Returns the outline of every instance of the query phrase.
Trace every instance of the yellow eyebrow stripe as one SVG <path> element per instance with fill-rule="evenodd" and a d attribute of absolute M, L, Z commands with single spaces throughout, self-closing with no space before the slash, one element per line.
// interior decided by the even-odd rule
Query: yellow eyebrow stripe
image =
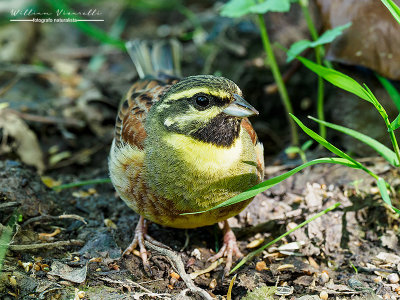
<path fill-rule="evenodd" d="M 198 93 L 203 93 L 212 95 L 217 97 L 224 98 L 229 98 L 231 97 L 230 93 L 228 93 L 222 90 L 218 91 L 209 89 L 210 88 L 205 87 L 202 87 L 198 88 L 194 88 L 190 89 L 180 92 L 172 94 L 166 99 L 169 100 L 177 100 L 183 98 L 189 98 Z"/>

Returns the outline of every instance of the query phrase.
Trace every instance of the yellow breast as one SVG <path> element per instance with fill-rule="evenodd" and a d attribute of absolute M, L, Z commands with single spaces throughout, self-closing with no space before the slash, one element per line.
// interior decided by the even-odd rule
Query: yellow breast
<path fill-rule="evenodd" d="M 237 139 L 231 148 L 219 147 L 212 144 L 203 142 L 192 138 L 192 137 L 181 134 L 174 133 L 165 136 L 164 138 L 167 144 L 171 146 L 182 159 L 187 162 L 188 165 L 195 169 L 192 172 L 206 174 L 213 177 L 221 176 L 221 173 L 226 173 L 240 161 L 243 149 L 242 139 Z"/>

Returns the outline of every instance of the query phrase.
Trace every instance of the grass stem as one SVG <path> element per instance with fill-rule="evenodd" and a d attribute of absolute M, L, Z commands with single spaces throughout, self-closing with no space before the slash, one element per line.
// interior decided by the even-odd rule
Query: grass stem
<path fill-rule="evenodd" d="M 60 185 L 52 187 L 55 190 L 61 190 L 69 188 L 77 187 L 87 185 L 94 184 L 111 183 L 111 180 L 108 178 L 103 178 L 99 179 L 94 179 L 90 180 L 82 181 L 71 183 Z"/>
<path fill-rule="evenodd" d="M 310 15 L 308 1 L 299 1 L 300 5 L 312 38 L 314 41 L 318 39 L 318 34 L 313 21 Z M 324 111 L 324 81 L 322 77 L 318 75 L 318 85 L 317 108 L 317 115 L 319 120 L 325 120 Z M 316 61 L 318 65 L 322 65 L 322 60 L 323 46 L 319 45 L 314 48 L 315 53 Z M 319 126 L 320 135 L 324 138 L 326 138 L 326 126 L 320 123 Z"/>
<path fill-rule="evenodd" d="M 278 87 L 279 92 L 287 114 L 288 121 L 290 125 L 291 131 L 291 145 L 298 145 L 299 141 L 297 129 L 295 123 L 289 114 L 293 112 L 292 106 L 284 83 L 274 54 L 272 48 L 268 35 L 266 25 L 262 14 L 258 14 L 258 22 L 261 34 L 264 49 L 267 55 L 266 62 L 271 68 L 272 73 L 275 81 Z"/>
<path fill-rule="evenodd" d="M 306 220 L 292 229 L 286 232 L 277 238 L 270 242 L 264 245 L 258 249 L 250 253 L 244 258 L 231 270 L 230 274 L 235 271 L 243 265 L 243 264 L 251 259 L 256 256 L 262 253 L 265 249 L 274 244 L 293 232 L 300 228 L 304 226 L 332 210 L 336 209 L 337 207 L 341 205 L 341 204 L 342 203 L 338 202 L 333 205 Z"/>

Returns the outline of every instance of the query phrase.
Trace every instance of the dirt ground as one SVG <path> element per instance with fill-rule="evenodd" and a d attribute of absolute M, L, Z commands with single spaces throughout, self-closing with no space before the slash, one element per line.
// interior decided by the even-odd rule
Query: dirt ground
<path fill-rule="evenodd" d="M 206 262 L 221 245 L 221 231 L 218 225 L 190 230 L 171 229 L 154 224 L 149 225 L 149 235 L 172 248 L 173 252 L 163 253 L 149 248 L 151 275 L 146 273 L 138 255 L 122 256 L 122 251 L 130 244 L 139 217 L 120 200 L 110 183 L 92 184 L 56 190 L 55 185 L 108 178 L 107 160 L 119 100 L 138 77 L 127 54 L 110 46 L 101 45 L 71 25 L 39 24 L 8 24 L 0 26 L 0 39 L 11 32 L 13 37 L 10 49 L 3 47 L 0 55 L 10 55 L 0 66 L 0 234 L 14 228 L 0 277 L 0 299 L 229 299 L 228 292 L 232 283 L 231 299 L 398 299 L 400 294 L 399 216 L 385 205 L 372 178 L 363 172 L 336 165 L 318 165 L 308 168 L 256 197 L 244 211 L 229 221 L 238 239 L 240 249 L 246 255 L 261 245 L 271 241 L 317 213 L 340 201 L 340 206 L 274 244 L 235 272 L 236 276 L 223 277 L 223 264 Z M 261 114 L 253 123 L 266 150 L 266 178 L 281 174 L 300 164 L 299 159 L 289 160 L 282 150 L 289 145 L 288 127 L 284 113 L 270 74 L 263 66 L 263 53 L 257 30 L 251 22 L 229 21 L 218 16 L 207 1 L 200 5 L 193 2 L 191 8 L 199 10 L 198 23 L 188 20 L 182 14 L 161 11 L 147 18 L 145 12 L 132 11 L 125 26 L 124 39 L 149 37 L 155 31 L 159 37 L 171 35 L 190 36 L 188 41 L 183 40 L 183 75 L 202 73 L 220 73 L 236 81 Z M 301 118 L 313 113 L 315 106 L 305 106 L 314 95 L 315 78 L 297 69 L 288 84 L 289 92 L 295 99 L 295 109 Z M 271 14 L 272 37 L 285 45 L 306 34 L 306 26 L 295 10 L 287 19 L 277 14 Z M 361 157 L 361 161 L 390 184 L 392 200 L 396 207 L 400 207 L 397 192 L 400 186 L 398 171 L 377 157 Z M 104 27 L 120 16 L 125 4 L 110 8 L 109 2 L 100 0 L 99 9 L 109 10 Z M 308 159 L 331 155 L 314 146 L 307 154 Z M 335 99 L 337 91 L 327 86 L 327 96 Z M 196 36 L 202 30 L 209 36 Z M 277 55 L 280 62 L 284 62 L 284 56 Z M 278 28 L 287 28 L 283 34 Z"/>
<path fill-rule="evenodd" d="M 396 299 L 399 284 L 394 277 L 400 267 L 398 236 L 398 217 L 383 205 L 376 187 L 368 177 L 359 171 L 352 171 L 345 167 L 332 165 L 316 166 L 293 177 L 259 196 L 240 214 L 229 221 L 238 237 L 241 250 L 246 254 L 250 251 L 249 247 L 272 240 L 308 217 L 337 202 L 341 203 L 340 207 L 287 236 L 282 242 L 272 246 L 238 270 L 232 293 L 233 299 L 240 299 L 251 291 L 263 286 L 285 286 L 291 289 L 286 299 L 307 295 L 318 295 L 325 290 L 332 299 L 345 299 L 364 296 L 373 299 L 382 296 L 386 299 Z M 45 187 L 40 178 L 32 169 L 14 161 L 2 161 L 0 170 L 2 204 L 17 201 L 24 220 L 19 223 L 4 265 L 0 286 L 3 299 L 58 299 L 73 299 L 76 288 L 85 292 L 85 299 L 150 299 L 154 298 L 201 299 L 201 295 L 182 294 L 189 288 L 182 279 L 172 279 L 176 270 L 175 263 L 156 251 L 150 250 L 150 260 L 152 276 L 147 276 L 138 256 L 121 257 L 121 251 L 130 243 L 138 217 L 116 195 L 110 184 L 87 186 L 55 192 Z M 189 275 L 204 269 L 204 273 L 194 278 L 194 284 L 214 297 L 225 297 L 232 277 L 223 278 L 223 264 L 207 270 L 211 263 L 205 262 L 214 252 L 221 239 L 221 233 L 217 226 L 185 231 L 162 227 L 152 223 L 148 232 L 158 240 L 171 247 L 180 257 Z M 81 170 L 85 177 L 103 177 L 107 175 L 105 151 L 103 166 L 88 172 Z M 290 166 L 267 167 L 270 176 L 275 175 Z M 370 158 L 371 167 L 382 169 L 384 162 Z M 388 167 L 383 176 L 396 179 L 398 174 Z M 2 207 L 2 219 L 6 221 L 13 209 Z M 71 177 L 61 174 L 57 179 L 65 178 L 69 182 Z M 62 219 L 56 217 L 63 215 L 67 216 Z M 54 237 L 48 234 L 58 232 Z"/>

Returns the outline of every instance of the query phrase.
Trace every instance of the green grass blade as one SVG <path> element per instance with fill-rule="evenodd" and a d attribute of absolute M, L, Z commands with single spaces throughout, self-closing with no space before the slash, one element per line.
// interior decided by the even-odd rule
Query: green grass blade
<path fill-rule="evenodd" d="M 100 179 L 94 179 L 90 180 L 82 181 L 71 183 L 60 185 L 52 187 L 52 189 L 57 190 L 61 190 L 65 189 L 70 188 L 87 185 L 96 184 L 111 183 L 111 179 L 107 178 L 102 178 Z"/>
<path fill-rule="evenodd" d="M 311 140 L 307 140 L 300 148 L 302 149 L 300 150 L 306 151 L 310 148 L 313 143 L 313 141 Z"/>
<path fill-rule="evenodd" d="M 183 215 L 196 214 L 235 204 L 253 197 L 262 192 L 272 187 L 286 179 L 305 168 L 312 165 L 324 163 L 328 163 L 344 165 L 350 167 L 358 169 L 360 168 L 359 165 L 355 164 L 351 161 L 347 159 L 339 158 L 319 158 L 303 164 L 285 173 L 265 181 L 236 196 L 231 198 L 212 208 L 207 210 L 197 212 L 185 213 L 180 214 Z"/>
<path fill-rule="evenodd" d="M 312 138 L 330 151 L 338 156 L 346 159 L 352 162 L 353 164 L 361 166 L 358 162 L 338 148 L 333 145 L 316 133 L 304 125 L 298 118 L 291 114 L 291 116 L 295 121 L 301 128 L 302 130 Z"/>
<path fill-rule="evenodd" d="M 377 181 L 377 185 L 378 187 L 383 200 L 386 203 L 398 214 L 400 214 L 400 210 L 393 206 L 389 195 L 387 189 L 387 184 L 383 178 L 379 178 Z"/>
<path fill-rule="evenodd" d="M 239 262 L 230 272 L 230 274 L 238 269 L 243 265 L 254 257 L 260 254 L 267 248 L 273 244 L 277 242 L 286 236 L 298 229 L 306 225 L 316 219 L 320 217 L 328 212 L 333 210 L 342 204 L 338 202 L 338 203 L 335 204 L 329 207 L 323 211 L 317 214 L 303 222 L 294 228 L 288 231 L 282 235 L 258 249 L 250 253 Z"/>
<path fill-rule="evenodd" d="M 395 130 L 400 127 L 400 113 L 396 118 L 390 125 L 391 129 L 394 130 Z"/>
<path fill-rule="evenodd" d="M 400 112 L 400 94 L 390 81 L 384 77 L 383 77 L 376 73 L 376 76 L 385 89 L 396 106 L 399 112 Z"/>
<path fill-rule="evenodd" d="M 381 0 L 381 1 L 388 9 L 392 15 L 400 25 L 400 8 L 391 0 Z"/>
<path fill-rule="evenodd" d="M 324 67 L 302 57 L 298 56 L 297 59 L 302 62 L 304 66 L 305 66 L 318 75 L 322 77 L 327 81 L 336 86 L 354 94 L 367 101 L 371 102 L 369 95 L 365 89 L 356 81 L 350 77 L 338 71 Z"/>
<path fill-rule="evenodd" d="M 355 130 L 342 126 L 323 121 L 313 117 L 308 117 L 318 123 L 346 134 L 355 138 L 361 141 L 371 147 L 393 166 L 398 166 L 399 164 L 395 152 L 390 149 L 381 143 L 370 137 Z"/>

